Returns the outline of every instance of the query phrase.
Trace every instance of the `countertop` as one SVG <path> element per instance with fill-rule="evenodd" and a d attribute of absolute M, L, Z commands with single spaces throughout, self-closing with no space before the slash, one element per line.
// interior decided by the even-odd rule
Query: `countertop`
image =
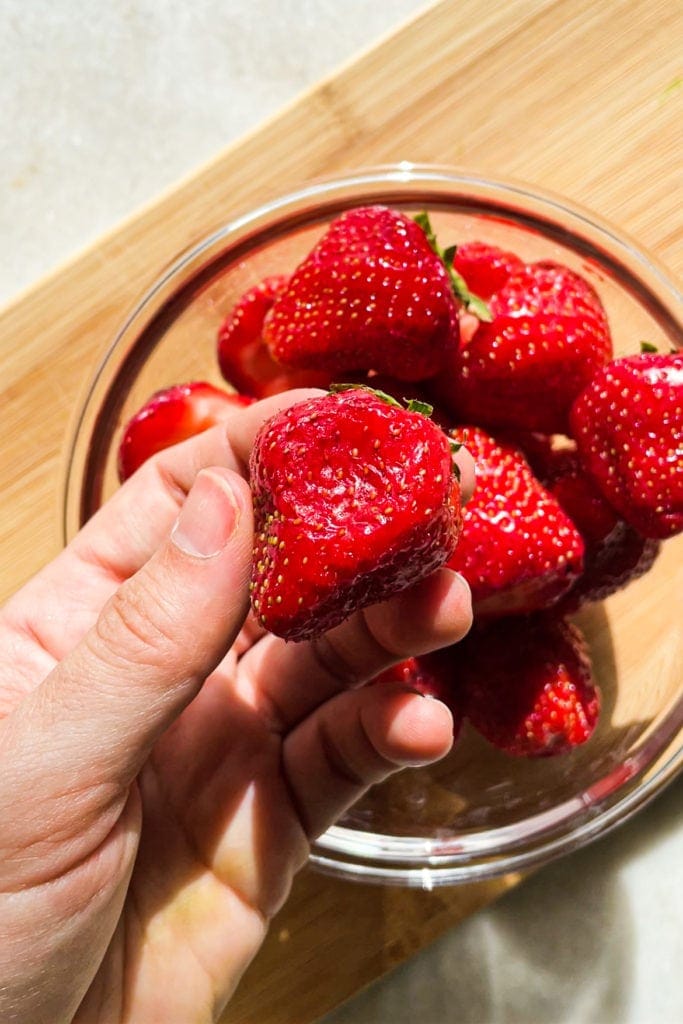
<path fill-rule="evenodd" d="M 423 7 L 412 0 L 387 0 L 383 3 L 275 0 L 211 0 L 195 3 L 116 0 L 87 10 L 73 1 L 0 0 L 3 128 L 0 137 L 0 229 L 5 257 L 0 263 L 0 303 L 19 292 L 295 97 L 300 91 Z M 677 781 L 640 815 L 594 845 L 543 869 L 495 904 L 474 915 L 325 1019 L 325 1024 L 399 1024 L 417 1019 L 423 1022 L 615 1022 L 671 1024 L 683 1020 L 683 827 L 683 779 Z M 491 90 L 505 99 L 504 82 L 491 82 Z"/>

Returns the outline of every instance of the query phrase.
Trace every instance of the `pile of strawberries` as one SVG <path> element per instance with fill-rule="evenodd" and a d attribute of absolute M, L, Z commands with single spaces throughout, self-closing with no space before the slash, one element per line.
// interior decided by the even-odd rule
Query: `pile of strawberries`
<path fill-rule="evenodd" d="M 158 392 L 125 428 L 118 464 L 122 480 L 155 451 L 204 429 L 257 399 L 300 386 L 323 387 L 327 394 L 292 406 L 266 423 L 256 441 L 250 468 L 256 523 L 252 589 L 252 611 L 267 629 L 290 640 L 313 639 L 365 605 L 383 600 L 446 564 L 461 573 L 472 587 L 474 626 L 463 642 L 435 654 L 402 662 L 374 682 L 397 679 L 450 705 L 457 732 L 464 718 L 495 746 L 513 755 L 542 756 L 568 751 L 590 738 L 598 719 L 600 699 L 585 641 L 568 616 L 588 602 L 601 600 L 649 570 L 664 539 L 683 530 L 683 354 L 647 350 L 615 360 L 607 317 L 598 293 L 585 278 L 562 264 L 548 261 L 530 263 L 479 240 L 441 250 L 425 214 L 413 219 L 384 206 L 353 208 L 336 219 L 292 275 L 269 277 L 245 293 L 221 325 L 216 345 L 220 369 L 237 394 L 198 381 Z M 463 509 L 453 453 L 463 443 L 474 457 L 478 476 L 474 496 Z"/>

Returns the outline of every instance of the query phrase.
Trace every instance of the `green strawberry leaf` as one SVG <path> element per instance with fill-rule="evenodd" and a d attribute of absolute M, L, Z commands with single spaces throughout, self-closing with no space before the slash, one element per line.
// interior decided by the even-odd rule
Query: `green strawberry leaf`
<path fill-rule="evenodd" d="M 463 447 L 462 443 L 456 441 L 449 436 L 448 439 L 452 455 L 454 455 Z M 461 480 L 461 473 L 460 468 L 457 463 L 453 460 L 453 471 L 459 483 Z"/>
<path fill-rule="evenodd" d="M 457 250 L 457 245 L 452 245 L 443 250 L 443 260 L 448 270 L 452 267 Z"/>
<path fill-rule="evenodd" d="M 336 394 L 346 392 L 352 390 L 361 390 L 376 396 L 387 404 L 401 409 L 404 407 L 394 397 L 378 389 L 375 389 L 368 385 L 352 383 L 331 383 L 328 389 L 329 393 Z"/>
<path fill-rule="evenodd" d="M 404 398 L 404 402 L 406 402 L 407 411 L 419 413 L 429 418 L 433 412 L 433 406 L 426 402 L 414 398 L 408 399 Z"/>
<path fill-rule="evenodd" d="M 423 210 L 413 218 L 415 223 L 423 230 L 430 246 L 435 253 L 442 261 L 449 276 L 453 292 L 467 310 L 476 316 L 481 322 L 491 322 L 493 318 L 487 304 L 478 296 L 470 291 L 463 277 L 453 268 L 453 262 L 457 249 L 457 245 L 452 245 L 443 250 L 439 245 L 427 212 Z"/>
<path fill-rule="evenodd" d="M 419 413 L 427 418 L 431 417 L 434 407 L 429 403 L 419 399 L 403 397 L 403 404 L 395 398 L 387 393 L 366 384 L 346 383 L 331 383 L 328 389 L 330 393 L 336 394 L 354 390 L 362 390 L 373 395 L 391 406 L 413 412 Z"/>
<path fill-rule="evenodd" d="M 659 350 L 655 345 L 648 341 L 642 340 L 640 343 L 640 350 L 641 354 L 652 353 L 657 353 Z"/>

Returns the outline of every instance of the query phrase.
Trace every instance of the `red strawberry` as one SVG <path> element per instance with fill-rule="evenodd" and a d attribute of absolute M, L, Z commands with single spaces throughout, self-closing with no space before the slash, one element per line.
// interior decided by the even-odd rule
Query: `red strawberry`
<path fill-rule="evenodd" d="M 451 557 L 461 528 L 460 491 L 452 460 L 452 446 L 445 434 L 421 412 L 405 409 L 371 391 L 352 387 L 298 404 L 276 415 L 261 429 L 253 449 L 250 468 L 256 522 L 252 582 L 252 606 L 261 623 L 273 633 L 294 640 L 315 637 L 347 618 L 356 609 L 382 600 L 433 572 Z"/>
<path fill-rule="evenodd" d="M 622 520 L 618 520 L 612 531 L 600 541 L 587 546 L 584 571 L 561 603 L 561 610 L 568 613 L 576 610 L 584 604 L 603 600 L 642 576 L 650 570 L 661 548 L 661 543 L 658 539 L 644 537 Z"/>
<path fill-rule="evenodd" d="M 265 322 L 264 336 L 274 358 L 287 366 L 325 369 L 338 376 L 349 371 L 377 370 L 404 380 L 420 380 L 438 372 L 446 354 L 457 346 L 457 303 L 450 275 L 443 261 L 433 247 L 424 228 L 401 213 L 382 206 L 354 208 L 334 220 L 316 246 L 295 271 L 286 290 L 277 299 Z"/>
<path fill-rule="evenodd" d="M 454 650 L 463 683 L 463 705 L 466 716 L 480 733 L 497 748 L 515 756 L 536 757 L 566 753 L 589 739 L 597 723 L 601 697 L 594 683 L 586 642 L 577 627 L 562 619 L 540 615 L 527 618 L 505 618 L 474 630 Z"/>
<path fill-rule="evenodd" d="M 614 530 L 620 518 L 612 506 L 608 503 L 599 489 L 584 471 L 577 453 L 574 447 L 553 448 L 549 447 L 543 472 L 538 473 L 540 459 L 536 458 L 536 474 L 543 484 L 554 496 L 577 527 L 588 545 L 599 544 Z"/>
<path fill-rule="evenodd" d="M 217 352 L 220 368 L 224 378 L 240 392 L 260 398 L 296 387 L 328 387 L 331 382 L 329 374 L 303 369 L 294 375 L 273 359 L 263 339 L 263 326 L 266 315 L 279 295 L 286 289 L 289 278 L 283 275 L 276 275 L 267 278 L 244 293 L 231 312 L 220 325 L 217 342 Z"/>
<path fill-rule="evenodd" d="M 480 428 L 468 426 L 454 429 L 451 433 L 456 440 L 465 444 L 475 460 L 477 471 L 475 493 L 463 513 L 463 534 L 449 565 L 463 574 L 472 588 L 475 616 L 525 613 L 552 605 L 568 590 L 581 571 L 584 544 L 575 526 L 557 502 L 534 477 L 520 450 L 511 445 L 497 441 Z"/>
<path fill-rule="evenodd" d="M 128 478 L 136 469 L 157 452 L 187 439 L 217 424 L 239 408 L 251 404 L 254 399 L 238 394 L 225 392 L 208 383 L 199 381 L 173 386 L 156 392 L 129 421 L 124 430 L 118 453 L 118 471 L 121 482 Z"/>
<path fill-rule="evenodd" d="M 454 259 L 454 267 L 463 277 L 469 289 L 483 299 L 488 299 L 502 288 L 512 273 L 520 271 L 524 265 L 522 260 L 514 254 L 482 241 L 475 240 L 458 245 Z"/>
<path fill-rule="evenodd" d="M 454 673 L 453 660 L 450 647 L 442 650 L 404 660 L 387 669 L 372 681 L 372 685 L 377 684 L 396 682 L 402 683 L 408 688 L 429 697 L 439 700 L 447 706 L 452 713 L 454 738 L 459 734 L 462 723 L 462 697 L 458 680 Z"/>
<path fill-rule="evenodd" d="M 683 530 L 683 354 L 645 353 L 616 359 L 601 370 L 574 402 L 570 414 L 571 433 L 575 437 L 582 464 L 610 503 L 633 528 L 646 537 L 665 538 Z"/>
<path fill-rule="evenodd" d="M 575 610 L 585 603 L 604 599 L 649 571 L 661 547 L 657 540 L 644 538 L 621 519 L 589 476 L 584 472 L 577 451 L 572 448 L 548 450 L 541 480 L 576 525 L 585 541 L 584 570 L 562 602 L 563 611 Z"/>
<path fill-rule="evenodd" d="M 489 302 L 493 320 L 488 324 L 482 323 L 468 339 L 463 335 L 459 351 L 450 357 L 448 366 L 437 385 L 439 395 L 462 421 L 471 421 L 492 426 L 547 433 L 566 433 L 571 402 L 612 355 L 611 339 L 607 318 L 597 295 L 589 283 L 566 267 L 546 262 L 528 265 L 513 273 Z"/>

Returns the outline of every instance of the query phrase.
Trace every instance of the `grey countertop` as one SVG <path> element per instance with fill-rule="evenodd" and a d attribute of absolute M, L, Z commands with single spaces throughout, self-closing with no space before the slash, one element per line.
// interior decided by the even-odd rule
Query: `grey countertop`
<path fill-rule="evenodd" d="M 4 257 L 0 264 L 0 302 L 8 299 L 273 112 L 314 81 L 382 36 L 423 5 L 412 0 L 386 0 L 380 5 L 357 0 L 196 0 L 116 0 L 84 6 L 71 0 L 0 0 L 1 34 L 0 228 Z M 681 778 L 635 819 L 593 845 L 547 867 L 502 900 L 474 916 L 324 1020 L 326 1024 L 441 1024 L 445 1022 L 573 1024 L 681 1024 L 683 1015 L 683 782 Z"/>

